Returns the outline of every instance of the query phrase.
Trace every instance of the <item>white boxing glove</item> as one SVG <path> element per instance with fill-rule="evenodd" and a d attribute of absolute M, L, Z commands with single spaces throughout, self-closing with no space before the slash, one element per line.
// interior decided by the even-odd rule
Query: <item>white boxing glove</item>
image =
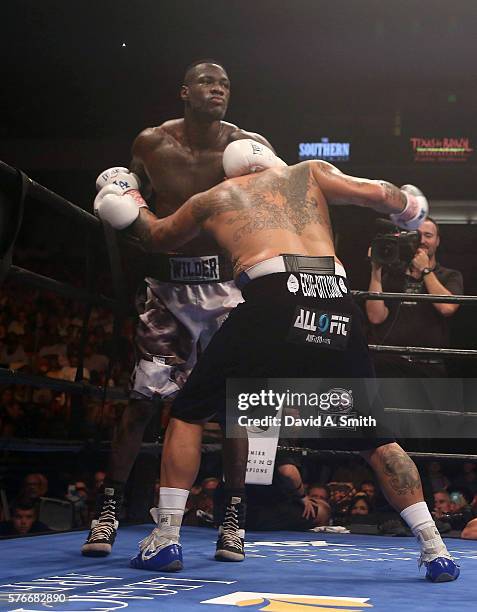
<path fill-rule="evenodd" d="M 404 210 L 399 213 L 391 214 L 389 215 L 392 222 L 399 227 L 405 230 L 412 231 L 417 230 L 425 219 L 427 218 L 429 211 L 429 205 L 427 199 L 417 187 L 412 185 L 405 185 L 401 187 L 401 191 L 405 194 L 407 202 Z"/>
<path fill-rule="evenodd" d="M 130 174 L 129 169 L 124 167 L 113 167 L 104 171 L 99 174 L 96 180 L 96 189 L 98 192 L 106 185 L 115 181 L 116 177 L 120 174 Z"/>
<path fill-rule="evenodd" d="M 114 229 L 121 230 L 127 228 L 136 220 L 139 215 L 140 208 L 148 208 L 147 204 L 142 197 L 138 190 L 130 187 L 126 192 L 124 186 L 115 183 L 111 183 L 104 186 L 97 195 L 94 202 L 94 212 L 103 221 L 107 221 Z"/>
<path fill-rule="evenodd" d="M 242 139 L 234 141 L 227 146 L 223 154 L 223 166 L 225 174 L 228 178 L 232 178 L 256 172 L 259 172 L 274 167 L 288 166 L 285 162 L 275 155 L 271 149 L 266 146 L 251 139 Z"/>
<path fill-rule="evenodd" d="M 96 189 L 99 191 L 107 185 L 116 184 L 125 192 L 129 191 L 131 189 L 135 189 L 139 190 L 141 185 L 139 177 L 135 173 L 130 173 L 127 168 L 115 167 L 116 168 L 111 168 L 101 173 L 96 180 Z"/>

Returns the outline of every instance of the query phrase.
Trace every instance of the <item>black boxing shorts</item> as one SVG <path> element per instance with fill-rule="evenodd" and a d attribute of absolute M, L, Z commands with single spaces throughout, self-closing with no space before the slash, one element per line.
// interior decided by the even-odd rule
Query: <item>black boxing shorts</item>
<path fill-rule="evenodd" d="M 258 379 L 275 378 L 331 378 L 373 379 L 375 375 L 364 331 L 364 316 L 351 297 L 343 267 L 331 258 L 317 258 L 293 256 L 299 262 L 289 271 L 272 272 L 277 262 L 281 270 L 283 256 L 252 267 L 236 280 L 241 287 L 244 301 L 234 309 L 209 344 L 173 403 L 172 416 L 188 422 L 198 422 L 215 418 L 221 422 L 225 421 L 226 399 L 226 380 L 234 378 Z M 378 437 L 367 430 L 364 439 L 350 438 L 348 448 L 360 450 L 377 447 L 393 440 Z"/>

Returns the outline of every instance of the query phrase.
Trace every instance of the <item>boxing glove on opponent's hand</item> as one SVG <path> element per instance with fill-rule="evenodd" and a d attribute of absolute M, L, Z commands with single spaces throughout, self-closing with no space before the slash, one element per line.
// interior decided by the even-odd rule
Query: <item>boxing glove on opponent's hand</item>
<path fill-rule="evenodd" d="M 115 182 L 123 181 L 129 179 L 133 177 L 137 184 L 135 188 L 140 188 L 140 183 L 139 178 L 135 174 L 130 172 L 128 168 L 122 167 L 112 167 L 106 170 L 105 170 L 99 174 L 96 180 L 96 189 L 98 192 L 106 185 Z M 129 177 L 124 176 L 129 174 Z"/>
<path fill-rule="evenodd" d="M 389 215 L 392 222 L 402 229 L 410 231 L 417 230 L 422 223 L 427 218 L 429 211 L 428 201 L 421 191 L 416 186 L 410 185 L 403 185 L 400 190 L 406 195 L 406 205 L 403 211 Z"/>
<path fill-rule="evenodd" d="M 142 197 L 138 189 L 132 188 L 130 183 L 127 188 L 123 185 L 112 183 L 104 186 L 97 195 L 94 202 L 94 212 L 100 219 L 107 222 L 113 227 L 118 230 L 124 229 L 130 226 L 136 220 L 139 215 L 140 208 L 148 208 L 147 204 Z"/>
<path fill-rule="evenodd" d="M 274 167 L 288 166 L 285 162 L 275 155 L 271 149 L 264 145 L 252 139 L 243 139 L 234 141 L 227 146 L 223 154 L 223 166 L 225 174 L 228 178 L 232 178 L 256 172 L 259 172 Z"/>
<path fill-rule="evenodd" d="M 124 229 L 131 225 L 138 217 L 140 208 L 147 207 L 146 203 L 139 192 L 140 184 L 140 180 L 134 173 L 130 173 L 127 168 L 119 167 L 113 167 L 101 173 L 96 180 L 96 187 L 99 191 L 94 202 L 94 212 L 101 220 L 106 221 L 113 227 L 118 230 Z"/>

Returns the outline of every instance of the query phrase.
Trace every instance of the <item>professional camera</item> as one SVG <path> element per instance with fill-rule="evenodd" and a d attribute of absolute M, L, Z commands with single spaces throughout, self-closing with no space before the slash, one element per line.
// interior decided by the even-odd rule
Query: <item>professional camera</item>
<path fill-rule="evenodd" d="M 472 506 L 467 505 L 458 512 L 454 513 L 445 513 L 440 517 L 440 521 L 448 523 L 452 529 L 458 530 L 462 530 L 467 524 L 467 523 L 475 518 L 475 514 L 471 507 Z"/>
<path fill-rule="evenodd" d="M 398 229 L 389 221 L 379 219 L 376 223 L 378 227 L 378 232 L 372 241 L 371 246 L 371 260 L 376 263 L 382 266 L 386 266 L 396 271 L 404 272 L 408 268 L 418 249 L 421 240 L 419 231 L 403 231 Z"/>

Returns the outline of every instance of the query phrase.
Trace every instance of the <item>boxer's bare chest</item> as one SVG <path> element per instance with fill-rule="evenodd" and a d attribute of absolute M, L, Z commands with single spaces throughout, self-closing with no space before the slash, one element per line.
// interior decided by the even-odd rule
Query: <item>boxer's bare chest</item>
<path fill-rule="evenodd" d="M 154 190 L 154 211 L 158 217 L 164 217 L 174 212 L 188 199 L 193 195 L 207 190 L 221 182 L 225 178 L 222 163 L 223 152 L 230 139 L 229 131 L 221 135 L 211 148 L 191 149 L 180 136 L 166 135 L 151 142 L 147 152 L 141 160 Z M 178 252 L 197 255 L 215 253 L 218 247 L 212 237 L 202 231 L 199 236 L 179 249 Z"/>
<path fill-rule="evenodd" d="M 197 193 L 205 191 L 221 182 L 224 178 L 222 163 L 223 151 L 227 143 L 224 139 L 219 140 L 212 148 L 194 150 L 172 137 L 166 137 L 151 147 L 143 163 L 152 185 L 155 195 L 156 214 L 161 217 L 172 213 L 190 197 Z"/>

